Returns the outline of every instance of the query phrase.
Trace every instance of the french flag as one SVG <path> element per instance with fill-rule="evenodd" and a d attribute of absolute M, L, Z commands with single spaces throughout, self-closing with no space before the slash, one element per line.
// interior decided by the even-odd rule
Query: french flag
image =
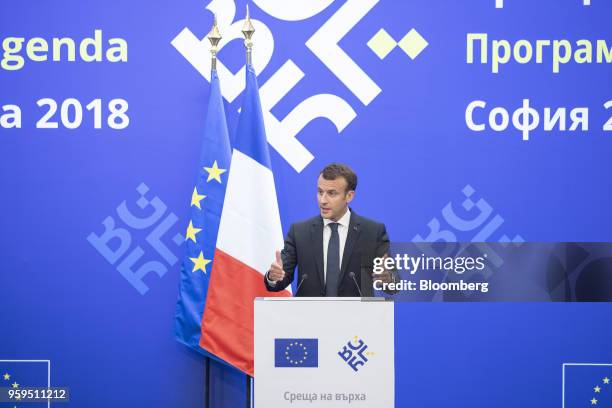
<path fill-rule="evenodd" d="M 215 249 L 214 257 L 202 323 L 200 346 L 244 372 L 252 376 L 254 372 L 253 330 L 254 320 L 254 309 L 253 302 L 256 297 L 291 296 L 290 289 L 275 293 L 267 291 L 263 282 L 263 276 L 268 270 L 275 257 L 275 252 L 283 247 L 283 237 L 274 182 L 255 72 L 251 65 L 247 65 L 246 88 L 235 140 Z"/>

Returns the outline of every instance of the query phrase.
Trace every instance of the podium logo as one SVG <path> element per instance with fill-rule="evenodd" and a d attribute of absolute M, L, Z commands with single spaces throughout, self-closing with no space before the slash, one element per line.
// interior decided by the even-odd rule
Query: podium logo
<path fill-rule="evenodd" d="M 277 338 L 275 341 L 275 367 L 318 367 L 318 339 L 284 338 Z"/>
<path fill-rule="evenodd" d="M 352 340 L 349 340 L 346 344 L 342 346 L 341 350 L 337 353 L 340 357 L 355 372 L 359 371 L 359 367 L 364 366 L 375 353 L 367 350 L 369 346 L 364 341 L 357 336 L 354 336 Z"/>

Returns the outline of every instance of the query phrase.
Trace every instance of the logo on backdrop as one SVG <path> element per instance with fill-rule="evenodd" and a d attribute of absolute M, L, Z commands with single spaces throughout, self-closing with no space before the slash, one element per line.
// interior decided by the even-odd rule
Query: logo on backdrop
<path fill-rule="evenodd" d="M 450 244 L 462 241 L 468 243 L 477 242 L 482 243 L 490 241 L 496 241 L 506 245 L 521 246 L 525 241 L 521 235 L 515 234 L 510 238 L 504 231 L 503 225 L 505 220 L 494 208 L 491 204 L 477 194 L 475 189 L 469 183 L 461 190 L 463 197 L 462 202 L 450 201 L 442 208 L 441 217 L 434 217 L 426 224 L 429 231 L 427 235 L 416 234 L 411 240 L 428 256 L 449 256 L 454 250 L 453 245 L 440 245 L 441 243 Z M 499 267 L 503 264 L 503 260 L 492 251 L 488 251 L 490 261 L 494 266 Z M 466 248 L 462 248 L 456 252 L 461 253 Z"/>
<path fill-rule="evenodd" d="M 349 340 L 337 353 L 340 357 L 353 371 L 358 372 L 360 367 L 363 367 L 375 353 L 371 351 L 367 351 L 369 346 L 360 338 L 354 335 L 353 339 Z"/>
<path fill-rule="evenodd" d="M 280 68 L 261 86 L 260 95 L 268 142 L 297 172 L 301 172 L 315 157 L 296 137 L 315 118 L 325 118 L 332 122 L 340 134 L 358 115 L 353 108 L 345 99 L 330 93 L 307 95 L 284 119 L 279 120 L 271 111 L 307 74 L 289 57 Z M 372 10 L 379 0 L 348 0 L 325 22 L 311 36 L 304 44 L 309 49 L 297 48 L 299 52 L 313 53 L 364 106 L 368 106 L 383 90 L 338 43 Z M 334 0 L 322 0 L 299 2 L 287 2 L 283 0 L 252 0 L 266 14 L 277 19 L 290 22 L 302 21 L 314 17 L 331 5 Z M 382 60 L 398 46 L 413 61 L 429 44 L 415 29 L 410 29 L 398 42 L 381 27 L 367 42 L 367 46 Z M 187 26 L 170 42 L 209 83 L 211 66 L 208 40 L 197 38 Z M 223 38 L 219 44 L 219 50 L 233 40 L 242 39 L 241 28 L 244 20 L 235 21 L 236 5 L 233 0 L 212 0 L 206 8 L 216 14 Z M 264 22 L 251 19 L 257 33 L 256 41 L 257 49 L 253 56 L 253 64 L 256 71 L 260 74 L 271 60 L 274 50 L 274 35 Z M 222 83 L 222 95 L 230 103 L 243 91 L 245 80 L 245 66 L 234 74 L 219 60 L 217 70 Z"/>
<path fill-rule="evenodd" d="M 425 255 L 446 257 L 455 254 L 463 253 L 471 243 L 482 243 L 476 248 L 487 254 L 488 262 L 496 268 L 500 268 L 504 264 L 504 260 L 486 242 L 498 241 L 504 246 L 511 246 L 520 247 L 526 240 L 519 234 L 506 234 L 505 220 L 486 199 L 481 196 L 474 187 L 468 184 L 463 187 L 460 195 L 450 201 L 443 207 L 439 216 L 434 216 L 427 224 L 428 233 L 424 235 L 416 234 L 411 240 Z M 486 280 L 492 276 L 489 268 L 482 271 L 481 279 Z M 465 242 L 458 247 L 457 242 Z M 440 291 L 435 298 L 442 296 Z M 471 292 L 465 294 L 471 297 Z"/>
<path fill-rule="evenodd" d="M 275 341 L 275 367 L 318 367 L 318 339 L 290 338 L 277 338 Z"/>
<path fill-rule="evenodd" d="M 176 253 L 185 240 L 185 236 L 177 232 L 170 232 L 176 226 L 178 218 L 157 195 L 150 199 L 149 187 L 144 183 L 140 183 L 136 190 L 140 197 L 136 201 L 136 209 L 125 200 L 116 208 L 116 214 L 121 224 L 117 225 L 115 217 L 109 214 L 102 222 L 103 228 L 102 233 L 91 232 L 86 239 L 111 265 L 117 265 L 116 269 L 142 296 L 148 292 L 149 286 L 144 282 L 144 278 L 152 272 L 163 278 L 169 267 L 175 265 L 178 260 Z M 134 238 L 138 238 L 139 231 L 149 231 L 144 239 L 147 244 L 133 246 Z M 145 248 L 154 250 L 145 252 Z M 168 246 L 171 241 L 173 245 Z"/>

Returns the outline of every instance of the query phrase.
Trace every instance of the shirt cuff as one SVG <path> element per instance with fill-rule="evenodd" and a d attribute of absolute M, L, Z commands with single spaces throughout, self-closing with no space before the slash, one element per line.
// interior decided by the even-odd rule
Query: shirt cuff
<path fill-rule="evenodd" d="M 268 271 L 265 276 L 265 278 L 268 284 L 269 285 L 273 287 L 277 285 L 275 284 L 278 282 L 270 280 L 268 276 Z"/>

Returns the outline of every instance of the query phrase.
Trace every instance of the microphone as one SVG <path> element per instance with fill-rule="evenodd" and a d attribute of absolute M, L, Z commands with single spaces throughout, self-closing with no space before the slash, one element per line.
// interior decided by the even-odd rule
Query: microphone
<path fill-rule="evenodd" d="M 355 284 L 356 287 L 359 293 L 360 297 L 363 297 L 363 295 L 357 282 L 355 278 L 355 273 L 351 271 L 350 273 L 349 271 L 349 275 L 352 279 Z"/>
<path fill-rule="evenodd" d="M 308 277 L 308 274 L 304 273 L 306 274 L 303 274 L 301 279 L 296 289 L 296 294 L 295 292 L 294 296 L 297 296 L 301 287 L 304 282 Z"/>

